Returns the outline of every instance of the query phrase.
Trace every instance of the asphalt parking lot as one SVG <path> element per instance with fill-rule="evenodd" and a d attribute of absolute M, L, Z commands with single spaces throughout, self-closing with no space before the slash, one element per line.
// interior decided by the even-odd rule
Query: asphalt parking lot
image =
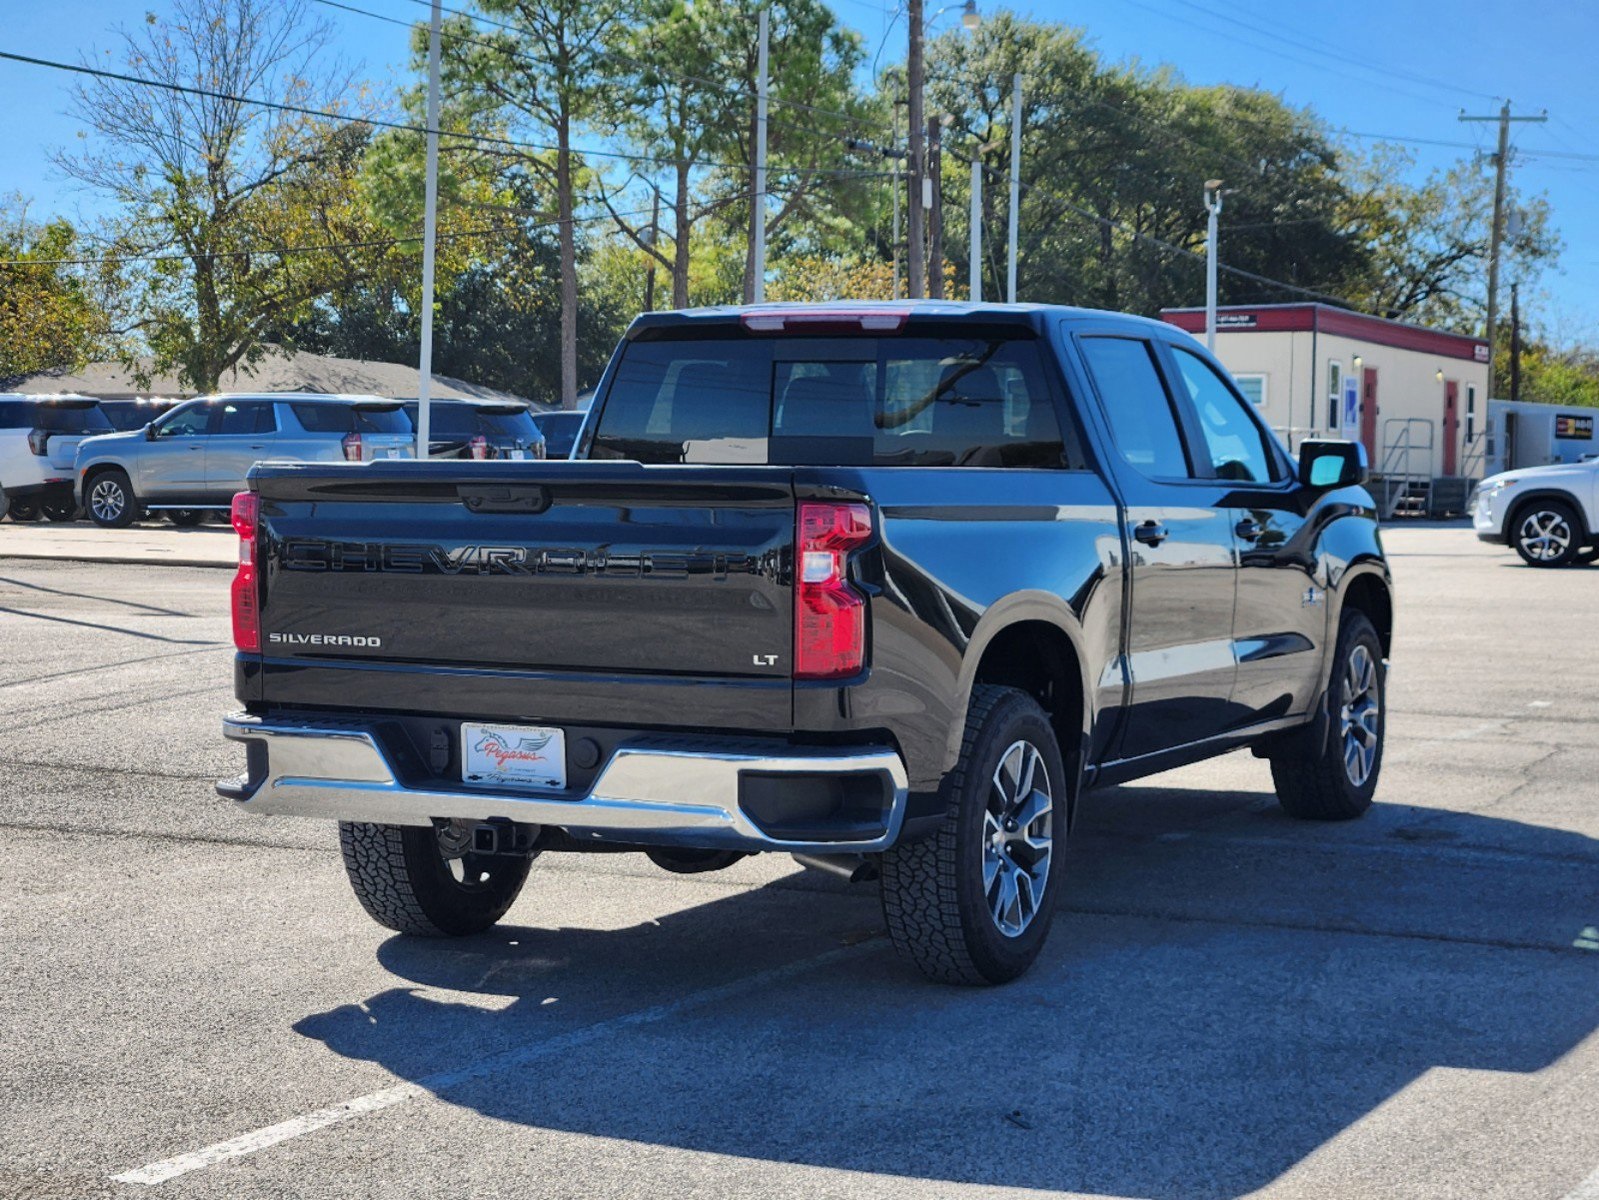
<path fill-rule="evenodd" d="M 368 920 L 348 890 L 330 825 L 235 815 L 209 785 L 240 768 L 217 723 L 232 702 L 226 571 L 22 560 L 0 556 L 0 1196 L 321 1197 L 979 1197 L 1031 1193 L 1135 1197 L 1444 1197 L 1597 1200 L 1599 1172 L 1599 567 L 1537 573 L 1458 527 L 1388 530 L 1400 598 L 1387 757 L 1377 806 L 1363 822 L 1334 826 L 1296 824 L 1276 812 L 1265 765 L 1243 753 L 1091 797 L 1076 833 L 1068 909 L 1034 972 L 1000 990 L 951 990 L 926 983 L 892 957 L 871 886 L 850 887 L 773 856 L 707 876 L 667 876 L 636 855 L 542 857 L 507 923 L 491 935 L 443 945 L 394 937 Z"/>

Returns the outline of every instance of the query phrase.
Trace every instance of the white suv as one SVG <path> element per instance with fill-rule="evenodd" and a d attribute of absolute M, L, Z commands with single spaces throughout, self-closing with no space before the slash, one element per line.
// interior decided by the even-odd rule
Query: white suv
<path fill-rule="evenodd" d="M 1599 559 L 1595 538 L 1599 525 L 1599 460 L 1520 469 L 1491 476 L 1478 485 L 1468 506 L 1479 539 L 1512 546 L 1524 561 L 1534 567 L 1557 567 Z"/>
<path fill-rule="evenodd" d="M 14 521 L 36 520 L 41 513 L 52 521 L 72 520 L 76 512 L 73 493 L 75 457 L 78 443 L 88 436 L 111 432 L 113 427 L 93 398 L 74 395 L 38 396 L 0 393 L 0 492 L 6 499 L 5 509 Z"/>

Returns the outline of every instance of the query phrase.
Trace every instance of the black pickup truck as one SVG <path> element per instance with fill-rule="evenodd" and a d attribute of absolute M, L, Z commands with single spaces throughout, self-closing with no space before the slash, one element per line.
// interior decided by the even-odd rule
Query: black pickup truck
<path fill-rule="evenodd" d="M 507 913 L 538 852 L 626 849 L 679 873 L 718 869 L 753 851 L 781 851 L 859 879 L 878 878 L 893 944 L 932 978 L 971 984 L 1016 977 L 1038 954 L 1066 879 L 1065 840 L 1084 793 L 1246 746 L 1269 760 L 1281 806 L 1299 818 L 1351 819 L 1370 806 L 1381 763 L 1392 592 L 1358 445 L 1308 440 L 1293 461 L 1216 362 L 1187 334 L 1151 320 L 1065 307 L 921 303 L 730 308 L 640 316 L 612 357 L 572 461 L 257 465 L 233 509 L 242 555 L 233 590 L 238 712 L 224 731 L 246 747 L 247 771 L 218 789 L 246 811 L 336 818 L 354 891 L 377 922 L 409 934 L 460 935 L 483 931 Z"/>

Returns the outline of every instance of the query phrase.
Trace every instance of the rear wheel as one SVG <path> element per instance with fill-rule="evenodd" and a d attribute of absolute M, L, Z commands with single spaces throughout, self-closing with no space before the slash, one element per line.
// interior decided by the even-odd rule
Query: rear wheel
<path fill-rule="evenodd" d="M 75 521 L 80 513 L 76 505 L 71 500 L 65 501 L 46 501 L 41 504 L 41 510 L 44 516 L 48 521 L 56 523 Z"/>
<path fill-rule="evenodd" d="M 1518 511 L 1513 519 L 1513 533 L 1512 544 L 1523 561 L 1533 567 L 1562 567 L 1578 561 L 1582 547 L 1582 524 L 1574 508 L 1564 501 L 1549 499 L 1533 501 Z"/>
<path fill-rule="evenodd" d="M 1030 696 L 1016 689 L 984 685 L 973 690 L 960 757 L 940 789 L 946 813 L 935 835 L 887 850 L 882 859 L 882 902 L 887 925 L 896 949 L 934 981 L 964 984 L 997 984 L 1019 977 L 1034 962 L 1046 938 L 1062 883 L 1069 784 L 1056 738 L 1046 714 Z"/>
<path fill-rule="evenodd" d="M 7 514 L 13 522 L 32 522 L 38 520 L 40 512 L 37 502 L 26 499 L 17 498 L 10 500 L 7 509 Z"/>
<path fill-rule="evenodd" d="M 420 827 L 340 822 L 340 841 L 344 864 L 355 894 L 370 916 L 381 925 L 403 933 L 425 936 L 464 936 L 483 932 L 500 920 L 519 894 L 530 868 L 533 855 L 489 855 L 473 853 L 471 831 L 454 824 Z"/>
<path fill-rule="evenodd" d="M 1318 724 L 1296 732 L 1273 748 L 1269 757 L 1275 789 L 1284 812 L 1298 819 L 1343 820 L 1362 816 L 1371 805 L 1381 767 L 1385 719 L 1385 671 L 1380 640 L 1368 617 L 1357 610 L 1343 614 L 1326 703 L 1328 719 L 1324 738 L 1317 739 Z"/>
<path fill-rule="evenodd" d="M 140 511 L 127 476 L 121 469 L 113 469 L 94 476 L 88 488 L 87 509 L 95 523 L 103 527 L 125 528 L 135 520 Z"/>
<path fill-rule="evenodd" d="M 176 509 L 166 512 L 167 519 L 175 526 L 183 528 L 194 527 L 202 523 L 206 514 L 203 510 L 189 509 Z"/>

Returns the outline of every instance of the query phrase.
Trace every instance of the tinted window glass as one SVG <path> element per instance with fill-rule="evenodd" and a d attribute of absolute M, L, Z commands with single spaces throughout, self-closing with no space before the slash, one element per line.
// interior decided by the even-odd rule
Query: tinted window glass
<path fill-rule="evenodd" d="M 524 410 L 515 410 L 499 408 L 483 408 L 475 410 L 477 429 L 490 437 L 511 438 L 537 441 L 539 436 L 537 427 L 529 413 Z"/>
<path fill-rule="evenodd" d="M 96 403 L 65 403 L 31 400 L 17 401 L 0 401 L 0 428 L 37 428 L 54 433 L 98 433 L 111 432 L 113 427 Z"/>
<path fill-rule="evenodd" d="M 542 414 L 537 419 L 537 423 L 546 440 L 546 453 L 548 458 L 564 458 L 570 455 L 587 414 L 574 412 L 563 414 Z"/>
<path fill-rule="evenodd" d="M 1190 474 L 1175 414 L 1156 365 L 1152 347 L 1141 339 L 1090 337 L 1082 340 L 1083 351 L 1100 393 L 1118 451 L 1123 458 L 1142 473 L 1153 478 L 1182 478 Z"/>
<path fill-rule="evenodd" d="M 197 404 L 191 407 L 174 410 L 172 414 L 157 425 L 157 436 L 162 438 L 206 435 L 211 413 L 210 407 L 205 404 Z"/>
<path fill-rule="evenodd" d="M 224 435 L 242 435 L 274 432 L 276 427 L 272 404 L 265 402 L 224 402 L 221 407 L 221 417 L 217 432 Z"/>
<path fill-rule="evenodd" d="M 1267 451 L 1261 430 L 1251 419 L 1243 404 L 1210 365 L 1196 355 L 1179 347 L 1172 347 L 1179 371 L 1199 418 L 1199 423 L 1206 445 L 1206 454 L 1218 478 L 1246 482 L 1269 482 L 1272 478 L 1272 460 Z"/>
<path fill-rule="evenodd" d="M 633 459 L 646 463 L 766 463 L 770 414 L 771 345 L 768 341 L 719 340 L 635 343 L 628 345 L 610 388 L 591 451 L 591 457 Z"/>
<path fill-rule="evenodd" d="M 296 403 L 291 406 L 296 418 L 306 431 L 316 433 L 390 433 L 407 434 L 412 432 L 411 424 L 400 404 L 386 405 L 330 403 Z"/>
<path fill-rule="evenodd" d="M 630 457 L 649 462 L 830 462 L 901 466 L 1062 467 L 1069 459 L 1036 342 L 1026 340 L 899 338 L 802 339 L 650 342 L 628 347 L 601 415 L 593 456 Z M 1074 446 L 1069 462 L 1081 465 Z"/>

